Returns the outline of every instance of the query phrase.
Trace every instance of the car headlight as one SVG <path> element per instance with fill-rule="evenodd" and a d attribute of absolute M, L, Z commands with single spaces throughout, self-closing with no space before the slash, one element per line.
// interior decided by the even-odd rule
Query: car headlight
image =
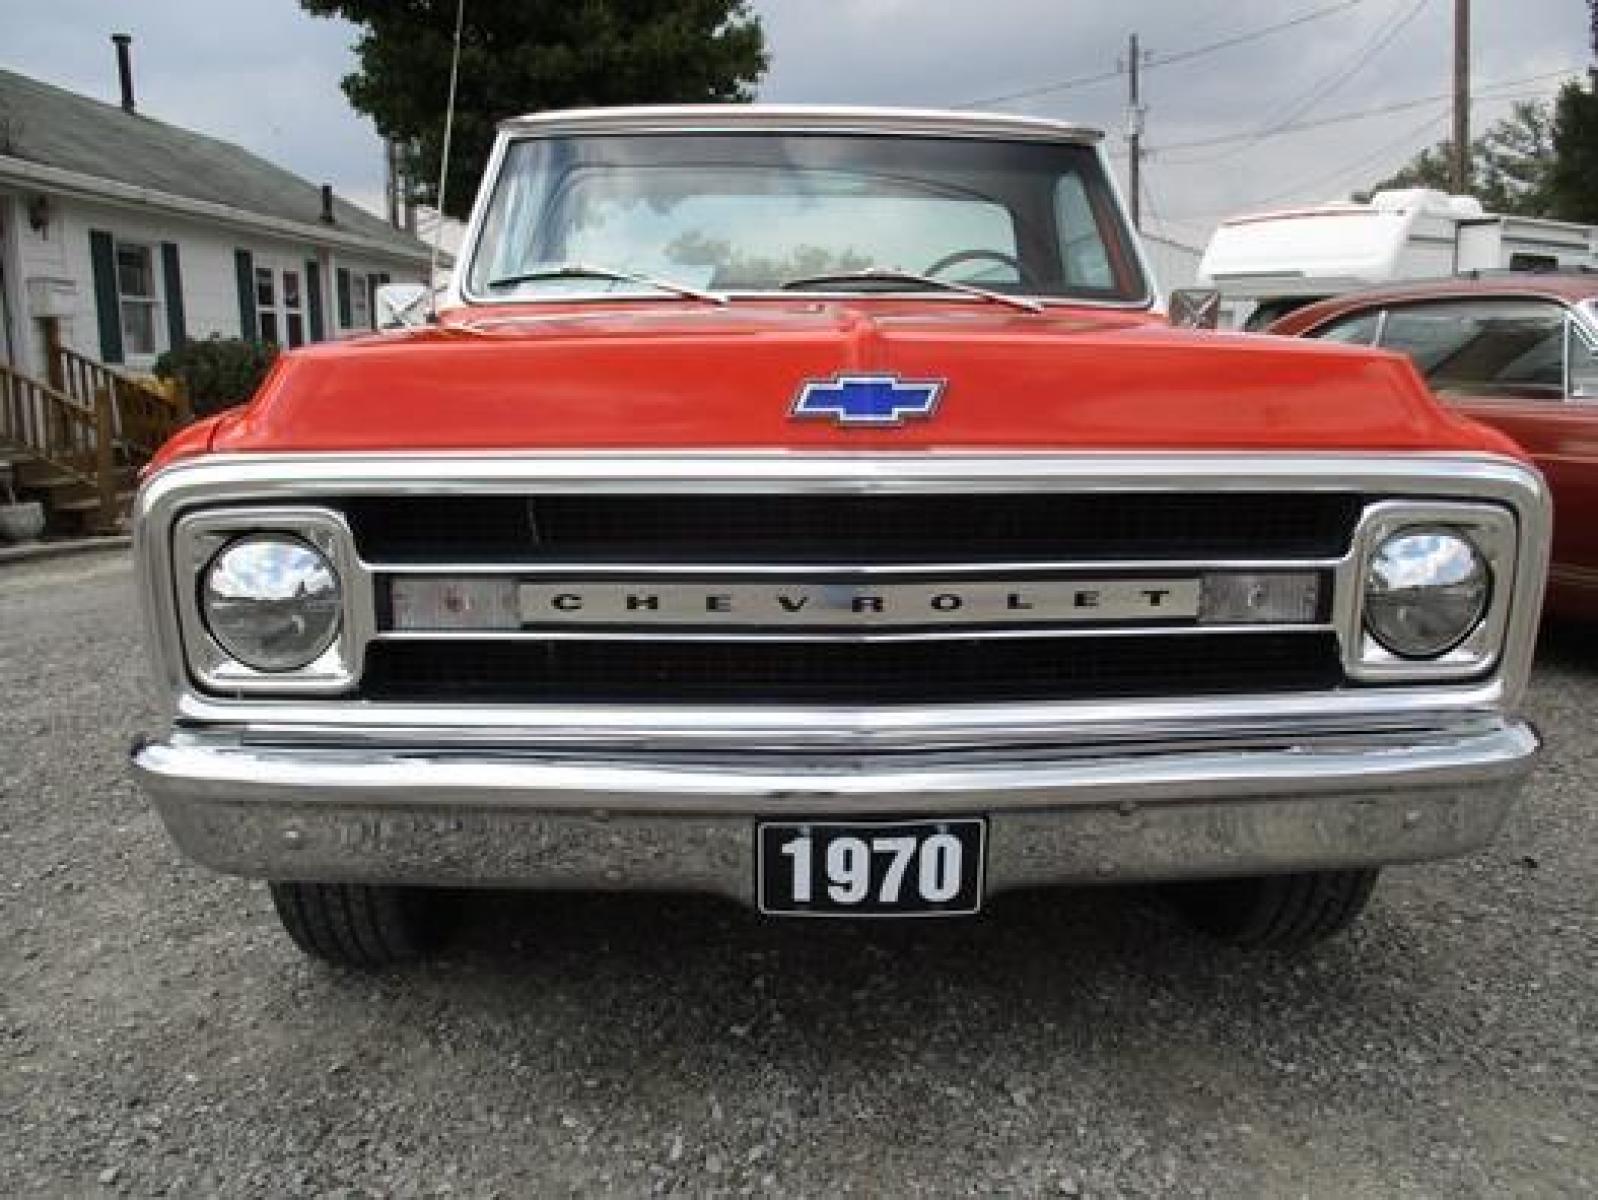
<path fill-rule="evenodd" d="M 326 555 L 303 540 L 291 536 L 262 534 L 243 537 L 227 545 L 210 561 L 201 584 L 201 610 L 206 627 L 219 646 L 245 666 L 264 672 L 292 672 L 315 662 L 338 636 L 342 609 L 341 585 L 335 567 Z"/>
<path fill-rule="evenodd" d="M 1392 654 L 1411 660 L 1440 657 L 1463 641 L 1483 618 L 1489 602 L 1492 583 L 1488 565 L 1473 543 L 1462 534 L 1445 529 L 1409 528 L 1398 531 L 1381 542 L 1370 556 L 1365 585 L 1364 619 L 1369 634 Z"/>

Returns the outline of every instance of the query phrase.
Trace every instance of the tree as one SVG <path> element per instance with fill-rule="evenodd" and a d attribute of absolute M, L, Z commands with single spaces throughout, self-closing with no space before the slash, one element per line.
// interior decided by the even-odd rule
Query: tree
<path fill-rule="evenodd" d="M 744 0 L 466 0 L 456 107 L 444 208 L 455 217 L 467 215 L 495 136 L 496 123 L 507 117 L 545 109 L 633 103 L 747 102 L 768 63 L 762 27 Z M 457 0 L 299 0 L 313 16 L 342 17 L 363 28 L 355 46 L 360 68 L 341 82 L 354 108 L 372 117 L 381 135 L 400 142 L 406 175 L 416 182 L 416 198 L 435 207 Z"/>
<path fill-rule="evenodd" d="M 1511 115 L 1496 122 L 1485 134 L 1473 141 L 1469 167 L 1470 193 L 1478 198 L 1489 212 L 1534 216 L 1551 216 L 1550 180 L 1554 161 L 1554 122 L 1549 104 L 1534 102 L 1516 103 Z M 1395 174 L 1373 185 L 1370 191 L 1419 187 L 1450 191 L 1452 141 L 1444 141 L 1422 151 Z"/>
<path fill-rule="evenodd" d="M 1550 215 L 1567 220 L 1598 224 L 1598 76 L 1590 89 L 1585 89 L 1574 83 L 1567 84 L 1561 91 L 1556 104 L 1553 125 L 1554 156 L 1547 183 Z M 1595 39 L 1598 39 L 1598 5 L 1595 5 Z"/>

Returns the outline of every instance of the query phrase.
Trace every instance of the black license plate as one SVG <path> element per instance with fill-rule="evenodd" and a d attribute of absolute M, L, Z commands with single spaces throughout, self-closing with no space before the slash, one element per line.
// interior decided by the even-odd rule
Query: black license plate
<path fill-rule="evenodd" d="M 770 914 L 824 916 L 915 916 L 972 914 L 978 911 L 982 901 L 986 829 L 983 819 L 880 822 L 810 822 L 760 823 L 757 828 L 757 885 L 760 911 Z"/>

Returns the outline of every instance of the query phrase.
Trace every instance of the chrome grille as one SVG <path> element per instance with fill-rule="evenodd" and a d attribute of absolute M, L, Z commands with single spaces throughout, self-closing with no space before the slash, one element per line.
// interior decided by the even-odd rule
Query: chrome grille
<path fill-rule="evenodd" d="M 1365 498 L 1352 491 L 1061 492 L 825 495 L 757 493 L 370 495 L 333 499 L 375 575 L 376 635 L 368 647 L 360 694 L 368 700 L 410 703 L 877 704 L 1037 701 L 1198 694 L 1299 692 L 1336 687 L 1344 681 L 1330 612 L 1335 564 L 1348 550 Z M 741 599 L 759 581 L 808 589 L 863 587 L 866 579 L 891 596 L 896 580 L 943 580 L 972 592 L 1048 580 L 1186 581 L 1196 590 L 1209 572 L 1229 566 L 1237 571 L 1307 570 L 1320 596 L 1312 615 L 1294 626 L 1205 628 L 1195 616 L 977 624 L 968 616 L 904 623 L 751 621 L 707 612 L 702 623 L 668 625 L 641 611 L 633 623 L 535 620 L 516 608 L 516 589 L 546 598 L 568 588 L 614 599 L 618 579 L 652 595 L 703 590 Z M 429 630 L 395 614 L 397 581 L 457 570 L 463 582 L 498 584 L 493 632 L 448 618 Z"/>
<path fill-rule="evenodd" d="M 1331 632 L 1259 633 L 1224 635 L 1093 636 L 1081 638 L 965 638 L 857 644 L 784 642 L 513 640 L 377 641 L 370 647 L 362 693 L 376 701 L 525 703 L 886 704 L 1065 700 L 1159 696 L 1179 689 L 1189 695 L 1309 691 L 1336 686 L 1341 680 L 1337 641 Z"/>
<path fill-rule="evenodd" d="M 1345 552 L 1364 498 L 1351 492 L 1238 492 L 1011 493 L 890 495 L 721 494 L 367 496 L 349 499 L 345 509 L 362 555 L 370 561 L 406 563 L 535 561 L 772 564 L 980 563 L 1010 561 L 1103 561 L 1240 558 L 1335 558 Z"/>
<path fill-rule="evenodd" d="M 144 605 L 179 719 L 187 722 L 306 723 L 557 744 L 645 740 L 650 745 L 905 747 L 1034 743 L 1056 737 L 1083 738 L 1155 721 L 1169 731 L 1222 720 L 1232 729 L 1298 719 L 1375 721 L 1494 705 L 1524 690 L 1547 551 L 1547 503 L 1535 473 L 1496 455 L 1434 454 L 857 452 L 704 451 L 664 455 L 597 451 L 219 455 L 176 464 L 153 476 L 140 491 L 134 519 Z M 1320 605 L 1308 624 L 1194 624 L 1176 631 L 1167 620 L 1049 628 L 953 626 L 785 630 L 713 627 L 545 628 L 527 622 L 527 581 L 682 577 L 702 586 L 737 577 L 837 582 L 907 576 L 933 582 L 1198 578 L 1204 599 L 1249 594 L 1251 579 L 1278 573 L 1316 580 Z M 671 555 L 640 562 L 606 550 L 581 558 L 484 536 L 475 505 L 525 515 L 554 498 L 577 508 L 593 500 L 663 511 L 681 499 L 737 513 L 819 499 L 904 502 L 871 511 L 954 512 L 1000 504 L 1027 511 L 1119 513 L 1147 559 L 1093 537 L 1020 556 L 933 536 L 911 543 L 920 556 L 857 555 L 854 562 L 783 561 L 795 543 L 774 539 L 770 561 L 735 559 L 725 547 L 764 549 L 743 539 L 671 541 Z M 1366 668 L 1360 626 L 1360 582 L 1370 534 L 1393 505 L 1443 520 L 1496 513 L 1514 542 L 1500 547 L 1490 633 L 1503 647 L 1485 666 L 1432 663 Z M 215 650 L 196 607 L 196 583 L 221 537 L 314 529 L 330 537 L 346 587 L 337 661 L 287 675 L 211 672 Z M 512 622 L 489 636 L 467 628 L 395 627 L 384 597 L 402 575 L 442 580 L 474 575 L 497 581 Z M 1331 538 L 1283 541 L 1263 524 L 1223 546 L 1236 554 L 1198 554 L 1219 543 L 1160 537 L 1156 512 L 1189 505 L 1240 522 L 1274 520 L 1302 505 L 1331 515 Z M 773 661 L 824 661 L 808 651 L 818 651 L 853 680 L 835 706 L 778 704 L 770 693 Z M 604 683 L 609 703 L 538 698 L 523 683 L 535 662 L 580 661 L 580 671 Z M 1264 652 L 1280 637 L 1299 650 L 1338 646 L 1338 666 L 1304 675 L 1261 669 L 1248 647 Z M 704 678 L 743 661 L 732 700 L 702 703 L 684 689 L 687 642 L 710 647 L 699 660 Z M 1080 657 L 1050 675 L 1040 663 L 1090 652 L 1108 662 L 1139 638 L 1160 650 L 1149 673 L 1088 671 Z M 432 523 L 433 539 L 383 538 L 376 516 L 400 513 Z M 934 649 L 888 651 L 893 642 L 943 643 L 968 674 L 939 673 Z M 448 696 L 419 668 L 425 659 L 461 683 Z M 982 648 L 1010 640 L 1035 652 L 984 657 Z M 891 691 L 889 666 L 926 686 Z M 519 691 L 473 668 L 496 661 Z M 388 668 L 388 655 L 418 666 L 407 679 Z M 640 700 L 663 679 L 670 701 Z M 1207 528 L 1225 538 L 1225 523 L 1209 517 Z"/>

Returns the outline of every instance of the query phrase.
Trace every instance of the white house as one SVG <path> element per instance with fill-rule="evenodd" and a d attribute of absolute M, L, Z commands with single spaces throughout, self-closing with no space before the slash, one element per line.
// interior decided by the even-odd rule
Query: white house
<path fill-rule="evenodd" d="M 105 103 L 0 69 L 0 364 L 38 378 L 46 377 L 46 322 L 52 320 L 63 345 L 91 358 L 139 371 L 181 341 L 219 333 L 293 346 L 372 329 L 374 290 L 382 282 L 426 280 L 430 252 L 419 240 L 320 187 L 231 144 L 155 120 L 136 111 L 123 41 L 122 106 Z"/>

